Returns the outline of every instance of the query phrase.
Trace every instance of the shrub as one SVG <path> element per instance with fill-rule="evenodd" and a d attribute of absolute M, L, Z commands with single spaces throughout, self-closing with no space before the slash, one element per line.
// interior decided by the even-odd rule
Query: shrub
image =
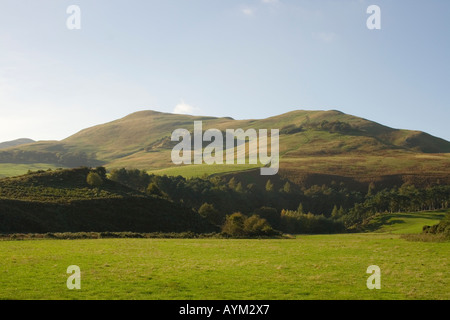
<path fill-rule="evenodd" d="M 155 183 L 150 183 L 147 188 L 146 193 L 147 191 L 147 194 L 159 196 L 163 196 L 163 194 L 161 190 L 159 188 Z"/>
<path fill-rule="evenodd" d="M 91 172 L 88 173 L 87 178 L 86 180 L 89 185 L 93 187 L 99 187 L 103 184 L 103 180 L 99 174 L 91 171 Z"/>
<path fill-rule="evenodd" d="M 269 236 L 278 235 L 279 233 L 273 229 L 267 221 L 267 220 L 261 218 L 257 215 L 253 215 L 250 217 L 248 217 L 239 212 L 227 216 L 225 223 L 222 228 L 222 233 L 232 237 L 248 237 Z"/>
<path fill-rule="evenodd" d="M 239 212 L 237 212 L 230 215 L 228 215 L 224 224 L 222 228 L 222 232 L 230 236 L 237 237 L 241 237 L 245 236 L 244 225 L 245 219 L 246 221 L 246 216 Z"/>
<path fill-rule="evenodd" d="M 208 203 L 204 203 L 199 209 L 198 212 L 201 216 L 207 219 L 207 220 L 215 225 L 219 225 L 222 223 L 223 219 L 218 210 L 217 211 L 213 205 Z"/>

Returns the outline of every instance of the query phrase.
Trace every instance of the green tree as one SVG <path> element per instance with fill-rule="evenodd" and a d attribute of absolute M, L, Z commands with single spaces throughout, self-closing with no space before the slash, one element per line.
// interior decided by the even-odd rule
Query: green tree
<path fill-rule="evenodd" d="M 103 183 L 103 181 L 101 177 L 98 173 L 92 171 L 90 172 L 89 172 L 87 176 L 86 181 L 90 186 L 95 187 L 100 187 Z"/>
<path fill-rule="evenodd" d="M 153 182 L 149 184 L 146 191 L 147 194 L 159 196 L 163 196 L 163 194 L 159 187 L 158 187 L 156 183 Z"/>
<path fill-rule="evenodd" d="M 244 220 L 244 231 L 246 235 L 251 236 L 268 236 L 274 234 L 274 231 L 270 225 L 267 221 L 267 220 L 261 218 L 257 215 L 252 215 L 252 216 Z"/>
<path fill-rule="evenodd" d="M 236 187 L 236 179 L 233 177 L 229 180 L 228 185 L 230 189 L 235 189 Z"/>
<path fill-rule="evenodd" d="M 101 166 L 100 166 L 96 168 L 95 169 L 94 171 L 99 174 L 99 175 L 102 179 L 106 179 L 106 168 Z"/>
<path fill-rule="evenodd" d="M 336 218 L 338 217 L 339 213 L 339 211 L 336 205 L 335 204 L 331 213 L 331 217 Z"/>
<path fill-rule="evenodd" d="M 198 213 L 212 223 L 216 225 L 220 225 L 222 222 L 222 217 L 219 212 L 213 205 L 208 203 L 205 203 L 199 208 Z"/>
<path fill-rule="evenodd" d="M 236 212 L 231 215 L 228 215 L 222 228 L 222 232 L 230 236 L 237 237 L 241 237 L 245 236 L 244 223 L 247 217 L 241 213 L 240 212 Z"/>
<path fill-rule="evenodd" d="M 283 190 L 284 192 L 289 194 L 290 192 L 291 194 L 291 184 L 288 182 L 287 181 L 284 185 Z"/>
<path fill-rule="evenodd" d="M 269 179 L 266 184 L 265 189 L 268 193 L 269 192 L 273 191 L 274 187 L 274 186 L 270 179 Z"/>
<path fill-rule="evenodd" d="M 304 204 L 300 203 L 297 209 L 297 211 L 299 214 L 303 214 L 304 213 L 303 209 L 303 205 Z"/>

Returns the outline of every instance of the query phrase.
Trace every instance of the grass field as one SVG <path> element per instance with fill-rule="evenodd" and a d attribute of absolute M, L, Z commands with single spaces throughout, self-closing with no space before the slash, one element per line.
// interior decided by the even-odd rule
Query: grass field
<path fill-rule="evenodd" d="M 403 234 L 408 233 L 421 233 L 423 226 L 427 225 L 431 226 L 438 223 L 450 210 L 439 210 L 441 211 L 426 212 L 408 213 L 400 214 L 402 213 L 387 214 L 383 214 L 375 218 L 367 227 L 367 229 L 383 233 Z"/>
<path fill-rule="evenodd" d="M 158 175 L 178 176 L 178 175 L 182 176 L 186 178 L 199 177 L 209 176 L 215 174 L 228 173 L 238 171 L 243 171 L 260 167 L 259 165 L 246 164 L 240 165 L 236 164 L 232 165 L 220 164 L 216 164 L 212 165 L 191 165 L 174 167 L 151 171 L 153 170 L 149 170 L 148 173 L 152 173 Z"/>
<path fill-rule="evenodd" d="M 450 247 L 448 242 L 413 242 L 402 239 L 398 234 L 380 233 L 298 236 L 294 239 L 246 240 L 202 239 L 119 239 L 0 241 L 0 299 L 268 299 L 272 300 L 285 299 L 301 300 L 306 299 L 450 299 L 448 271 L 449 267 Z M 371 265 L 378 265 L 381 269 L 381 290 L 369 290 L 366 286 L 366 268 Z M 69 265 L 78 265 L 81 269 L 81 290 L 69 290 L 66 286 L 67 277 L 66 270 Z M 406 230 L 417 230 L 422 221 L 413 217 L 404 224 Z M 396 228 L 397 233 L 403 232 Z"/>
<path fill-rule="evenodd" d="M 0 178 L 7 177 L 17 176 L 25 174 L 30 170 L 35 171 L 40 170 L 44 170 L 61 168 L 64 166 L 56 166 L 52 164 L 39 163 L 31 164 L 22 164 L 4 163 L 0 163 Z"/>

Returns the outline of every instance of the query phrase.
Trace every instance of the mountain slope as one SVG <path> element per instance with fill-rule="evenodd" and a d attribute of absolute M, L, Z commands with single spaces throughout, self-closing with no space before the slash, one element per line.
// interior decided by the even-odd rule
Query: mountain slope
<path fill-rule="evenodd" d="M 34 140 L 26 138 L 20 138 L 22 139 L 11 140 L 13 141 L 1 142 L 0 145 L 0 149 L 5 149 L 11 147 L 27 144 L 35 142 Z"/>
<path fill-rule="evenodd" d="M 105 165 L 108 169 L 123 167 L 144 169 L 161 172 L 174 167 L 170 154 L 175 142 L 170 141 L 171 134 L 175 129 L 184 128 L 192 132 L 194 121 L 203 121 L 203 131 L 215 127 L 223 132 L 227 129 L 280 129 L 280 173 L 295 177 L 302 173 L 314 173 L 364 177 L 385 174 L 412 174 L 423 173 L 447 178 L 450 166 L 450 142 L 419 131 L 393 129 L 371 121 L 333 110 L 327 111 L 310 111 L 298 110 L 276 116 L 258 120 L 235 120 L 231 118 L 218 118 L 172 114 L 153 111 L 140 111 L 111 122 L 85 129 L 61 141 L 38 142 L 24 146 L 6 149 L 0 152 L 0 163 L 45 163 L 58 164 L 72 167 L 82 165 Z M 235 171 L 248 170 L 250 167 L 235 165 Z M 208 167 L 207 174 L 215 173 L 214 167 Z M 192 167 L 176 167 L 188 171 Z M 217 172 L 224 171 L 222 167 Z"/>

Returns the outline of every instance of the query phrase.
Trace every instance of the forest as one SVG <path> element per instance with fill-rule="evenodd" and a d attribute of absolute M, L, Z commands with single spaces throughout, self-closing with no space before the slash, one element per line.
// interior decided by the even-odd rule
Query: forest
<path fill-rule="evenodd" d="M 332 233 L 348 231 L 359 231 L 366 221 L 378 213 L 387 212 L 409 212 L 449 208 L 450 199 L 450 185 L 436 185 L 425 188 L 417 188 L 413 185 L 408 184 L 377 190 L 374 182 L 369 185 L 367 192 L 351 190 L 343 183 L 318 186 L 314 185 L 308 188 L 303 188 L 286 180 L 272 182 L 269 177 L 264 185 L 252 183 L 245 185 L 235 177 L 228 179 L 219 176 L 187 179 L 180 176 L 175 177 L 154 175 L 140 170 L 117 169 L 110 172 L 109 179 L 145 193 L 164 198 L 191 208 L 206 218 L 213 224 L 219 226 L 230 223 L 230 215 L 238 214 L 248 217 L 257 216 L 265 220 L 273 229 L 289 233 Z M 235 216 L 234 220 L 243 225 L 245 219 Z"/>

